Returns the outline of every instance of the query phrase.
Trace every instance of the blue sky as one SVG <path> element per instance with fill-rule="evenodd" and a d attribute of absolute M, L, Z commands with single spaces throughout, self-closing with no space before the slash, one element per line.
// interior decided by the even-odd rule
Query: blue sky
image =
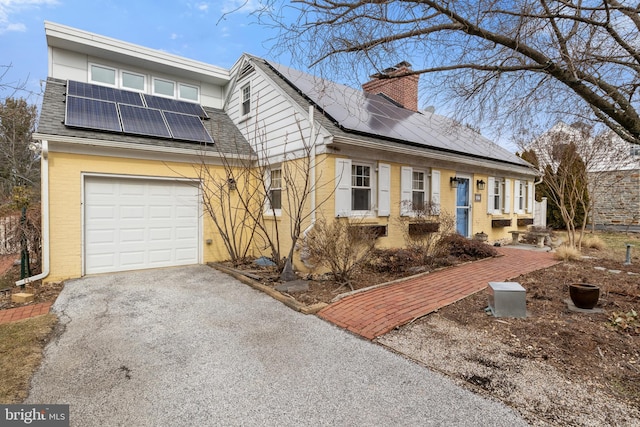
<path fill-rule="evenodd" d="M 0 0 L 0 65 L 12 65 L 0 82 L 10 85 L 18 81 L 27 81 L 26 90 L 15 95 L 27 98 L 31 103 L 39 103 L 40 82 L 47 78 L 47 52 L 44 31 L 44 21 L 50 21 L 113 38 L 228 68 L 245 52 L 268 57 L 268 41 L 273 35 L 268 28 L 255 24 L 255 18 L 249 14 L 259 6 L 258 0 L 175 1 L 157 0 Z M 0 89 L 1 98 L 12 94 L 8 91 Z M 286 59 L 269 57 L 286 64 Z"/>

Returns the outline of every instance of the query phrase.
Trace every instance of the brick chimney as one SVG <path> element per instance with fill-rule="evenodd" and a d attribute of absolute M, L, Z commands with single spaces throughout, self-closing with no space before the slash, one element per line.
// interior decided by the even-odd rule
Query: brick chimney
<path fill-rule="evenodd" d="M 411 71 L 411 63 L 404 61 L 395 66 L 386 69 L 381 73 L 375 74 L 370 76 L 372 80 L 362 85 L 363 90 L 368 93 L 377 94 L 381 93 L 392 99 L 405 108 L 414 111 L 418 111 L 418 85 L 419 75 L 402 75 Z M 402 77 L 393 77 L 398 75 Z"/>

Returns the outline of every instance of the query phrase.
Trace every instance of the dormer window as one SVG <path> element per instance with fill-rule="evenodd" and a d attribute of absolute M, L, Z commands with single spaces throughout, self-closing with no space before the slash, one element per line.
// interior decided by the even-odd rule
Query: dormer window
<path fill-rule="evenodd" d="M 89 68 L 90 72 L 89 80 L 91 82 L 113 86 L 116 86 L 116 70 L 112 68 L 108 67 L 91 64 Z"/>
<path fill-rule="evenodd" d="M 122 83 L 121 84 L 122 88 L 129 90 L 144 92 L 145 90 L 145 79 L 144 75 L 139 74 L 125 71 L 122 71 L 121 74 Z"/>
<path fill-rule="evenodd" d="M 154 78 L 153 81 L 153 94 L 168 97 L 175 97 L 175 83 L 172 81 L 162 79 Z"/>
<path fill-rule="evenodd" d="M 251 89 L 249 84 L 246 85 L 241 88 L 241 112 L 243 116 L 245 116 L 249 114 L 251 110 Z"/>

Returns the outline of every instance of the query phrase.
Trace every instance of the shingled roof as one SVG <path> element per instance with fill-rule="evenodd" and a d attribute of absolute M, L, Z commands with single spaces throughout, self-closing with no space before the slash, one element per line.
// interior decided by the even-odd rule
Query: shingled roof
<path fill-rule="evenodd" d="M 56 136 L 120 142 L 141 145 L 184 149 L 199 152 L 205 151 L 212 152 L 218 152 L 224 155 L 238 155 L 245 156 L 254 154 L 251 146 L 223 110 L 204 107 L 210 119 L 203 121 L 205 127 L 214 140 L 214 144 L 203 144 L 166 139 L 129 135 L 118 133 L 97 131 L 69 127 L 64 125 L 65 115 L 65 103 L 66 81 L 58 79 L 49 78 L 46 85 L 39 122 L 36 134 L 42 137 L 51 136 Z"/>

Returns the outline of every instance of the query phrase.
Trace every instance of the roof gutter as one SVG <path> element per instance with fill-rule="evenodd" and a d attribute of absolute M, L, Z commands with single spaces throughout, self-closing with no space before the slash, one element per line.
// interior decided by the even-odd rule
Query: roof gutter
<path fill-rule="evenodd" d="M 406 147 L 390 146 L 348 137 L 340 136 L 334 137 L 334 144 L 340 143 L 359 147 L 386 151 L 394 153 L 400 153 L 414 156 L 427 157 L 431 159 L 466 165 L 481 167 L 487 169 L 493 169 L 515 173 L 539 176 L 540 172 L 532 168 L 525 165 L 518 165 L 504 162 L 500 162 L 490 159 L 464 157 L 443 151 L 430 150 L 426 146 L 421 148 L 406 144 Z"/>
<path fill-rule="evenodd" d="M 41 189 L 42 229 L 42 271 L 41 273 L 15 282 L 16 286 L 22 286 L 29 283 L 46 278 L 50 272 L 50 251 L 49 228 L 49 175 L 48 152 L 48 140 L 41 140 Z"/>

